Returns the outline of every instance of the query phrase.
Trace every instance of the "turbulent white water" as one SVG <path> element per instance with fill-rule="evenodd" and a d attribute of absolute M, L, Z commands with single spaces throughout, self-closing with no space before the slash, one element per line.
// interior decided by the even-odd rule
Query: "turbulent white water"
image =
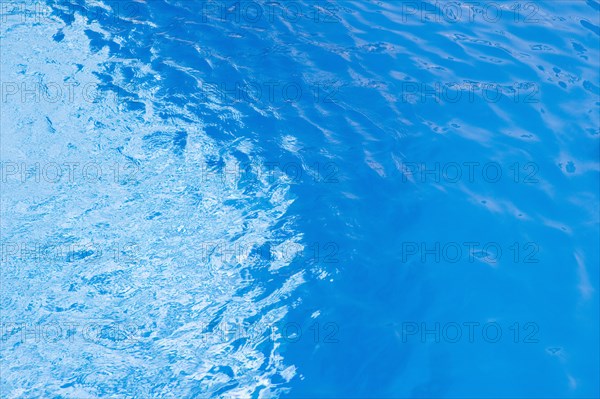
<path fill-rule="evenodd" d="M 293 243 L 301 238 L 285 215 L 292 200 L 284 177 L 273 179 L 260 175 L 249 184 L 240 179 L 221 180 L 218 171 L 206 172 L 211 161 L 218 160 L 231 171 L 242 162 L 232 154 L 242 154 L 258 169 L 262 165 L 249 140 L 232 141 L 228 148 L 221 148 L 205 133 L 203 121 L 183 108 L 155 97 L 156 88 L 161 85 L 160 74 L 139 60 L 111 59 L 107 48 L 92 53 L 86 29 L 106 35 L 101 26 L 77 15 L 71 27 L 51 16 L 36 20 L 16 12 L 3 15 L 1 34 L 2 130 L 2 285 L 1 289 L 2 321 L 2 397 L 126 397 L 169 397 L 268 396 L 276 395 L 296 372 L 278 353 L 279 330 L 275 327 L 287 312 L 286 299 L 303 280 L 301 271 L 269 288 L 253 285 L 253 273 L 271 273 L 268 269 L 285 268 L 291 261 L 290 256 L 266 260 L 250 250 L 268 242 Z M 116 77 L 144 105 L 135 109 L 120 96 L 101 88 L 100 75 L 117 62 Z M 206 103 L 239 129 L 244 129 L 243 115 Z M 134 78 L 119 75 L 125 67 L 132 71 Z M 60 30 L 65 38 L 54 40 Z"/>

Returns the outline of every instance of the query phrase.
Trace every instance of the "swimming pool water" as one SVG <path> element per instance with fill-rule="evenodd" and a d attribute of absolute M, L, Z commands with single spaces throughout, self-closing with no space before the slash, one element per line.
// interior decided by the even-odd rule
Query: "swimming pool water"
<path fill-rule="evenodd" d="M 0 398 L 590 398 L 599 396 L 599 265 L 600 5 L 596 0 L 440 2 L 355 0 L 235 1 L 223 0 L 2 0 L 0 19 L 1 191 Z"/>

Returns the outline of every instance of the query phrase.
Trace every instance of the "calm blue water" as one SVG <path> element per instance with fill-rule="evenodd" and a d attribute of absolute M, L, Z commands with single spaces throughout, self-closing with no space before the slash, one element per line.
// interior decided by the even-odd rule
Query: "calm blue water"
<path fill-rule="evenodd" d="M 521 2 L 316 1 L 90 0 L 2 1 L 0 36 L 1 130 L 1 398 L 599 398 L 599 269 L 600 5 L 596 0 Z"/>

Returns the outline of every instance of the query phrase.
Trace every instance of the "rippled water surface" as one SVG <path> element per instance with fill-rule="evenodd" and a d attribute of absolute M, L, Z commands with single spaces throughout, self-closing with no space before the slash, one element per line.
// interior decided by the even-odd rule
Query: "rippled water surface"
<path fill-rule="evenodd" d="M 596 0 L 521 2 L 315 1 L 95 0 L 2 1 L 0 37 L 1 129 L 1 398 L 364 398 L 599 397 L 598 293 L 599 269 L 600 5 Z"/>

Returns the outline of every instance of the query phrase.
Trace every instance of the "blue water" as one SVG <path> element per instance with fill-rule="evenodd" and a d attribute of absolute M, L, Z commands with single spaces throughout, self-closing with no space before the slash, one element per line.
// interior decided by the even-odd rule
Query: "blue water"
<path fill-rule="evenodd" d="M 599 398 L 599 271 L 600 5 L 596 0 L 521 2 L 316 1 L 92 0 L 2 1 L 0 22 L 1 144 L 1 398 Z"/>

